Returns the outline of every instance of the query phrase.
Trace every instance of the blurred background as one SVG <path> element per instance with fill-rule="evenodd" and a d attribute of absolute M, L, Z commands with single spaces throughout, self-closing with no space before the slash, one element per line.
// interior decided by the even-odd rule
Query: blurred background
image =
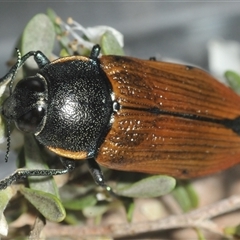
<path fill-rule="evenodd" d="M 5 74 L 6 68 L 5 63 L 10 57 L 16 41 L 27 23 L 34 15 L 41 12 L 45 13 L 48 7 L 52 8 L 65 22 L 68 17 L 71 17 L 84 26 L 108 25 L 122 32 L 125 38 L 125 46 L 126 54 L 141 58 L 148 58 L 151 56 L 159 55 L 164 58 L 171 58 L 178 59 L 207 68 L 208 67 L 207 56 L 207 43 L 214 38 L 222 38 L 232 40 L 240 41 L 240 3 L 228 1 L 224 2 L 218 1 L 205 2 L 205 1 L 170 2 L 158 1 L 143 2 L 131 1 L 74 1 L 43 1 L 33 2 L 35 1 L 13 2 L 9 1 L 7 2 L 0 2 L 0 47 L 1 51 L 0 66 L 1 75 Z"/>
<path fill-rule="evenodd" d="M 71 17 L 85 27 L 89 27 L 99 25 L 108 25 L 115 28 L 123 33 L 125 41 L 125 51 L 127 55 L 147 59 L 152 56 L 163 58 L 178 59 L 208 69 L 208 56 L 207 47 L 209 42 L 213 39 L 219 39 L 234 40 L 240 42 L 240 3 L 213 1 L 209 2 L 201 1 L 174 2 L 154 1 L 149 2 L 125 1 L 74 1 L 48 1 L 37 1 L 39 2 L 29 1 L 0 2 L 0 49 L 1 53 L 0 62 L 0 76 L 5 75 L 7 70 L 6 61 L 10 59 L 17 40 L 28 21 L 36 14 L 41 12 L 45 13 L 47 8 L 52 8 L 65 22 L 68 17 Z M 14 161 L 4 164 L 4 152 L 0 160 L 1 168 L 0 177 L 6 176 L 13 171 L 15 165 Z"/>

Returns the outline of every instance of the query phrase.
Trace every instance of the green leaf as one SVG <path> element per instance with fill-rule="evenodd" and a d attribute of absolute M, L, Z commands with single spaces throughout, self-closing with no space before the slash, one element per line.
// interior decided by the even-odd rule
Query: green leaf
<path fill-rule="evenodd" d="M 2 105 L 2 104 L 9 95 L 9 93 L 6 89 L 14 74 L 16 73 L 15 78 L 14 77 L 13 82 L 18 82 L 18 80 L 23 79 L 23 69 L 22 68 L 18 69 L 13 75 L 13 73 L 12 71 L 10 75 L 8 72 L 7 72 L 5 76 L 1 77 L 4 78 L 4 81 L 1 80 L 0 85 L 0 105 Z M 16 51 L 13 52 L 16 54 Z M 13 64 L 14 65 L 16 62 L 13 63 Z M 8 76 L 6 79 L 6 75 Z"/>
<path fill-rule="evenodd" d="M 224 229 L 224 233 L 227 235 L 236 236 L 236 237 L 240 237 L 240 225 L 238 225 L 234 227 L 227 227 Z"/>
<path fill-rule="evenodd" d="M 100 46 L 101 44 L 101 48 L 103 55 L 124 55 L 124 52 L 119 43 L 115 37 L 112 33 L 111 31 L 106 31 L 102 36 Z"/>
<path fill-rule="evenodd" d="M 8 232 L 8 227 L 7 222 L 3 213 L 8 204 L 10 200 L 13 196 L 15 193 L 12 188 L 13 187 L 9 187 L 5 189 L 0 191 L 0 235 L 7 236 Z"/>
<path fill-rule="evenodd" d="M 232 89 L 237 93 L 240 94 L 240 75 L 235 72 L 231 71 L 226 71 L 224 75 L 226 77 L 227 81 Z"/>
<path fill-rule="evenodd" d="M 127 207 L 127 218 L 128 222 L 131 222 L 132 220 L 135 207 L 135 205 L 134 201 L 133 201 L 129 202 L 129 203 Z"/>
<path fill-rule="evenodd" d="M 4 213 L 0 214 L 0 237 L 1 235 L 3 236 L 7 236 L 8 234 L 8 226 L 5 216 L 2 214 Z"/>
<path fill-rule="evenodd" d="M 70 41 L 68 36 L 66 35 L 66 31 L 62 29 L 61 24 L 60 26 L 61 21 L 59 17 L 57 15 L 52 9 L 48 8 L 47 10 L 47 14 L 49 18 L 52 22 L 55 30 L 56 35 L 61 47 L 62 51 L 64 51 L 64 55 L 62 55 L 60 54 L 61 57 L 65 56 L 69 56 L 70 55 L 69 46 L 69 41 Z"/>
<path fill-rule="evenodd" d="M 90 206 L 83 209 L 83 215 L 87 218 L 93 218 L 101 216 L 107 211 L 108 211 L 110 207 L 109 208 L 109 204 L 102 204 L 100 205 Z"/>
<path fill-rule="evenodd" d="M 4 213 L 3 212 L 5 209 L 8 203 L 12 197 L 13 197 L 14 193 L 11 187 L 9 187 L 5 189 L 0 191 L 0 200 L 1 198 L 0 205 L 0 213 Z"/>
<path fill-rule="evenodd" d="M 67 214 L 64 220 L 64 223 L 67 223 L 69 225 L 80 225 L 83 220 L 82 221 L 78 218 L 80 217 L 78 215 L 77 217 L 75 213 L 77 212 L 67 212 Z M 83 218 L 84 220 L 86 219 L 84 218 Z"/>
<path fill-rule="evenodd" d="M 49 57 L 51 54 L 53 47 L 55 39 L 55 35 L 54 26 L 49 17 L 44 14 L 37 14 L 29 21 L 24 30 L 22 36 L 21 49 L 23 54 L 25 54 L 30 51 L 39 50 L 41 50 L 45 55 Z M 28 66 L 34 68 L 32 67 L 36 66 L 32 64 L 29 66 L 29 62 L 28 61 Z"/>
<path fill-rule="evenodd" d="M 156 197 L 164 195 L 170 192 L 174 189 L 176 182 L 177 181 L 173 178 L 168 176 L 159 175 L 155 175 L 157 176 L 151 176 L 141 180 L 133 184 L 129 184 L 124 187 L 118 188 L 117 189 L 117 194 L 122 196 L 129 197 L 145 198 L 152 197 Z"/>
<path fill-rule="evenodd" d="M 5 139 L 6 135 L 6 131 L 7 127 L 6 122 L 2 115 L 0 115 L 0 142 L 3 142 Z"/>
<path fill-rule="evenodd" d="M 65 218 L 66 214 L 65 210 L 60 200 L 55 195 L 41 191 L 37 190 L 35 190 L 28 188 L 24 187 L 20 189 L 20 191 L 29 202 L 47 219 L 51 221 L 58 222 L 62 221 Z"/>
<path fill-rule="evenodd" d="M 59 54 L 60 57 L 65 57 L 69 56 L 69 53 L 67 49 L 66 48 L 62 48 Z"/>
<path fill-rule="evenodd" d="M 183 210 L 185 212 L 187 212 L 197 207 L 198 205 L 198 197 L 194 189 L 190 183 L 186 182 L 184 183 L 179 183 L 179 184 L 174 190 L 172 193 L 175 198 L 176 199 Z"/>
<path fill-rule="evenodd" d="M 0 104 L 2 107 L 2 104 L 6 97 L 4 93 L 5 93 L 6 88 L 11 79 L 12 75 L 11 74 L 10 78 L 7 79 L 3 82 L 1 82 L 0 87 Z M 5 140 L 6 132 L 6 122 L 3 117 L 4 116 L 0 115 L 0 142 L 3 142 Z"/>
<path fill-rule="evenodd" d="M 53 24 L 55 28 L 56 33 L 58 33 L 59 30 L 61 33 L 61 27 L 60 29 L 59 25 L 57 25 L 57 23 L 55 27 L 56 19 L 58 18 L 58 16 L 54 10 L 50 8 L 48 8 L 47 11 L 47 15 Z M 57 31 L 56 32 L 56 28 L 57 26 Z"/>
<path fill-rule="evenodd" d="M 24 143 L 25 141 L 24 148 L 24 152 L 26 165 L 27 169 L 42 169 L 47 170 L 49 169 L 44 160 L 44 155 L 34 137 L 30 134 L 25 134 L 24 137 Z M 53 177 L 49 176 L 32 176 L 28 178 L 30 188 L 38 190 L 44 190 L 44 191 L 52 194 L 57 196 L 59 199 L 59 194 L 58 189 L 54 180 Z"/>
<path fill-rule="evenodd" d="M 80 199 L 71 200 L 64 202 L 63 201 L 63 205 L 66 209 L 71 210 L 81 210 L 87 207 L 96 205 L 97 201 L 96 197 L 93 195 L 89 195 L 87 196 L 78 198 Z"/>
<path fill-rule="evenodd" d="M 207 240 L 204 235 L 202 231 L 202 230 L 197 228 L 196 230 L 198 238 L 198 240 Z"/>
<path fill-rule="evenodd" d="M 66 184 L 59 189 L 60 196 L 62 200 L 62 202 L 67 202 L 71 199 L 75 199 L 80 197 L 78 196 L 86 196 L 88 193 L 96 188 L 96 184 L 92 181 L 93 182 L 82 182 L 82 184 L 81 185 L 77 184 Z M 90 178 L 89 176 L 90 180 L 93 180 Z M 75 170 L 78 171 L 78 169 Z"/>
<path fill-rule="evenodd" d="M 191 201 L 191 204 L 193 208 L 197 208 L 199 204 L 199 199 L 197 194 L 195 190 L 192 185 L 193 184 L 188 183 L 190 184 L 187 184 L 186 189 L 188 193 L 188 195 Z"/>
<path fill-rule="evenodd" d="M 1 100 L 0 100 L 2 104 L 3 99 L 2 101 L 2 98 L 4 93 L 7 86 L 11 79 L 12 75 L 11 75 L 9 79 L 8 77 L 5 81 L 1 82 L 0 87 L 0 96 Z"/>

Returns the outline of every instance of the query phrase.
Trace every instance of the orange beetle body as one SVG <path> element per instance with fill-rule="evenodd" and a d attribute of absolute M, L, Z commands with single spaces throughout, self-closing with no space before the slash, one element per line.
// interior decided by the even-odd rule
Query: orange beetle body
<path fill-rule="evenodd" d="M 240 97 L 227 87 L 220 83 L 206 72 L 197 68 L 183 65 L 118 56 L 103 56 L 99 58 L 100 48 L 97 44 L 92 50 L 90 57 L 74 56 L 66 57 L 50 62 L 43 53 L 39 51 L 26 53 L 13 67 L 6 76 L 0 79 L 0 83 L 14 78 L 17 70 L 32 55 L 39 67 L 38 73 L 19 81 L 14 90 L 3 104 L 2 113 L 9 121 L 14 121 L 20 130 L 34 134 L 37 140 L 52 151 L 59 155 L 64 167 L 63 169 L 36 170 L 29 170 L 19 171 L 0 182 L 0 190 L 6 187 L 16 180 L 30 176 L 45 176 L 63 174 L 75 168 L 75 160 L 87 160 L 92 174 L 97 184 L 106 187 L 102 173 L 97 163 L 111 169 L 140 172 L 154 174 L 165 174 L 179 178 L 192 178 L 202 176 L 220 171 L 230 167 L 240 162 Z"/>
<path fill-rule="evenodd" d="M 193 67 L 163 62 L 141 60 L 128 57 L 104 56 L 100 58 L 101 66 L 112 85 L 115 97 L 122 107 L 120 111 L 116 113 L 111 129 L 100 148 L 96 159 L 99 164 L 110 168 L 127 171 L 134 171 L 155 174 L 165 174 L 180 178 L 193 178 L 213 173 L 230 167 L 240 161 L 240 97 L 230 89 L 219 82 L 203 70 Z"/>

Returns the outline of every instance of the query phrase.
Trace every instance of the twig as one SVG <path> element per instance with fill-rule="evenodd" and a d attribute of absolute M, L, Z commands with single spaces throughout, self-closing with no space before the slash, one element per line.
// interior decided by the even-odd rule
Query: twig
<path fill-rule="evenodd" d="M 64 226 L 51 223 L 47 224 L 44 229 L 44 233 L 46 237 L 61 236 L 72 236 L 82 238 L 82 237 L 99 236 L 104 235 L 106 236 L 119 237 L 135 235 L 148 232 L 164 230 L 177 228 L 192 227 L 197 227 L 211 231 L 220 235 L 224 235 L 223 231 L 224 230 L 220 228 L 212 221 L 210 219 L 218 216 L 235 210 L 240 208 L 240 195 L 235 195 L 225 199 L 211 205 L 202 207 L 188 213 L 177 215 L 171 216 L 160 220 L 137 223 L 131 223 L 101 226 L 89 226 L 85 227 L 73 226 Z"/>

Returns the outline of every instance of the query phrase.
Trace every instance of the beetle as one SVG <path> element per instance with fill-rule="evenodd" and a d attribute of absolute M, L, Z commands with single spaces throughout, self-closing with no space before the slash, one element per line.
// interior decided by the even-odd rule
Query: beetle
<path fill-rule="evenodd" d="M 103 175 L 98 164 L 112 169 L 153 174 L 165 174 L 178 178 L 194 178 L 217 172 L 228 168 L 240 162 L 240 97 L 230 89 L 219 82 L 206 72 L 195 67 L 158 61 L 142 60 L 130 57 L 109 55 L 99 57 L 100 51 L 100 45 L 95 45 L 92 49 L 90 57 L 80 56 L 72 56 L 60 58 L 51 62 L 41 51 L 32 51 L 23 56 L 0 81 L 1 84 L 14 77 L 16 71 L 32 55 L 39 68 L 38 74 L 26 78 L 18 82 L 14 90 L 2 105 L 2 115 L 9 121 L 13 121 L 22 132 L 34 134 L 37 140 L 51 151 L 59 155 L 64 169 L 34 170 L 18 170 L 9 177 L 0 182 L 0 189 L 4 189 L 15 181 L 28 176 L 45 176 L 63 174 L 74 169 L 76 161 L 86 160 L 96 183 L 110 190 L 105 183 Z"/>

